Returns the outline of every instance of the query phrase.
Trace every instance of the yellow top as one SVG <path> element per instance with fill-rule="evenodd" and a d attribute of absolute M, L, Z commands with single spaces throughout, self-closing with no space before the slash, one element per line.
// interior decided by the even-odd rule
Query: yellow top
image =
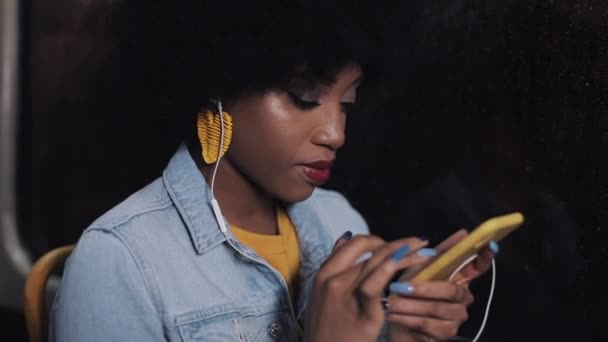
<path fill-rule="evenodd" d="M 295 228 L 285 211 L 281 208 L 277 207 L 277 223 L 279 231 L 279 235 L 269 235 L 253 233 L 238 227 L 231 225 L 231 230 L 238 240 L 253 250 L 281 274 L 288 286 L 292 297 L 294 297 L 300 265 L 300 253 L 297 235 Z"/>

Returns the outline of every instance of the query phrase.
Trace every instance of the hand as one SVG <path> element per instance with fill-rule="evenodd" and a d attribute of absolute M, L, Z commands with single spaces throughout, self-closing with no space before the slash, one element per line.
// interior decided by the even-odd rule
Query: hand
<path fill-rule="evenodd" d="M 499 246 L 495 241 L 491 241 L 489 244 L 480 250 L 476 258 L 464 267 L 449 280 L 458 284 L 467 285 L 472 281 L 488 271 L 492 264 L 492 260 L 499 250 Z M 447 247 L 443 247 L 442 251 L 446 250 L 458 241 L 466 236 L 468 233 L 463 229 L 456 233 L 458 239 L 452 243 Z"/>
<path fill-rule="evenodd" d="M 467 286 L 460 285 L 445 281 L 426 281 L 424 282 L 413 282 L 406 285 L 407 290 L 400 293 L 395 293 L 388 298 L 389 312 L 387 319 L 390 323 L 389 330 L 391 341 L 427 341 L 446 340 L 456 335 L 460 326 L 468 317 L 467 308 L 473 301 L 473 297 Z"/>
<path fill-rule="evenodd" d="M 402 291 L 402 295 L 393 295 L 389 297 L 390 313 L 390 336 L 392 341 L 431 341 L 448 339 L 456 335 L 459 327 L 468 317 L 467 308 L 473 301 L 473 297 L 468 288 L 469 283 L 489 269 L 494 255 L 498 250 L 498 246 L 494 243 L 481 250 L 478 257 L 453 276 L 451 281 L 421 282 L 407 283 L 418 271 L 434 259 L 431 259 L 407 270 L 400 280 L 401 285 L 397 289 L 409 289 L 408 294 Z M 436 247 L 439 253 L 444 252 L 467 235 L 467 231 L 463 229 L 455 233 Z"/>
<path fill-rule="evenodd" d="M 451 281 L 460 284 L 466 284 L 485 273 L 490 267 L 495 254 L 498 252 L 499 248 L 495 242 L 491 242 L 488 246 L 482 248 L 478 254 L 478 257 L 465 266 L 456 274 L 452 277 Z M 468 233 L 465 229 L 461 229 L 439 244 L 435 248 L 440 255 L 468 235 Z M 410 279 L 428 264 L 434 260 L 434 257 L 426 261 L 408 269 L 401 277 L 400 280 L 406 281 Z"/>
<path fill-rule="evenodd" d="M 388 244 L 378 237 L 360 235 L 349 241 L 338 241 L 333 253 L 322 265 L 315 279 L 311 301 L 307 311 L 304 333 L 304 341 L 375 341 L 381 333 L 385 320 L 385 313 L 381 302 L 384 289 L 396 272 L 421 262 L 424 258 L 413 252 L 425 246 L 428 243 L 415 238 L 402 239 Z M 369 252 L 373 254 L 368 260 L 357 263 L 360 257 Z"/>

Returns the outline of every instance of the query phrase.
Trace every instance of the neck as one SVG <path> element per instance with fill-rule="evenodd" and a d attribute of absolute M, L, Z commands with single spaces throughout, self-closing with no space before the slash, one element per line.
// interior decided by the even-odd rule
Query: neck
<path fill-rule="evenodd" d="M 216 174 L 214 190 L 214 195 L 220 206 L 222 213 L 227 220 L 229 224 L 251 232 L 260 234 L 273 235 L 277 234 L 278 230 L 276 219 L 275 203 L 272 197 L 263 191 L 247 178 L 226 159 L 222 159 Z M 201 165 L 202 158 L 200 157 L 200 153 L 196 154 L 192 154 L 208 184 L 211 188 L 211 179 L 215 165 Z"/>

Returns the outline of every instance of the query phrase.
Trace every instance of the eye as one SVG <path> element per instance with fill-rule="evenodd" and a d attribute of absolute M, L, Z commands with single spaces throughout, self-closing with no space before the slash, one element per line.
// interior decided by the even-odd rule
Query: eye
<path fill-rule="evenodd" d="M 319 106 L 321 104 L 317 101 L 308 101 L 304 100 L 300 97 L 292 92 L 293 91 L 286 90 L 286 91 L 292 102 L 295 106 L 302 110 L 309 110 L 314 109 L 314 108 Z"/>

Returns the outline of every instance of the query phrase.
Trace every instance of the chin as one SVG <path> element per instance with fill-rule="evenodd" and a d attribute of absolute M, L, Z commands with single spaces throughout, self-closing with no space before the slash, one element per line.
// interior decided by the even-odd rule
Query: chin
<path fill-rule="evenodd" d="M 309 198 L 312 194 L 315 188 L 314 186 L 308 186 L 304 187 L 295 187 L 291 189 L 288 193 L 282 193 L 277 196 L 282 202 L 289 203 L 295 203 L 303 201 Z"/>

